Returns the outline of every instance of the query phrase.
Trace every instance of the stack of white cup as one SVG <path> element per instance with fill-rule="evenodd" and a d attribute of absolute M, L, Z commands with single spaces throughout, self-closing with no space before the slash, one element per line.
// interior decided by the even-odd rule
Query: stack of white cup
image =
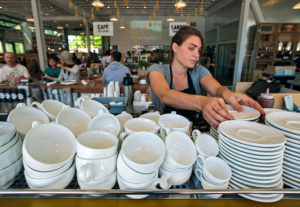
<path fill-rule="evenodd" d="M 62 189 L 68 186 L 74 177 L 75 171 L 74 157 L 76 150 L 76 140 L 73 134 L 70 130 L 63 126 L 50 123 L 52 124 L 42 124 L 35 127 L 26 134 L 23 145 L 23 159 L 25 171 L 24 172 L 28 186 L 33 189 Z"/>
<path fill-rule="evenodd" d="M 8 188 L 13 182 L 15 178 L 15 177 L 20 171 L 22 167 L 22 140 L 23 139 L 19 138 L 18 133 L 16 133 L 16 128 L 13 124 L 5 122 L 0 122 L 0 188 L 3 189 Z"/>
<path fill-rule="evenodd" d="M 209 135 L 205 134 L 201 134 L 199 130 L 193 130 L 193 137 L 195 141 L 195 144 L 197 152 L 197 160 L 194 166 L 194 172 L 198 180 L 201 182 L 203 189 L 212 190 L 220 190 L 227 189 L 232 174 L 231 169 L 227 163 L 220 158 L 216 157 L 219 152 L 219 148 L 217 143 L 215 139 Z M 207 196 L 211 198 L 215 198 L 216 199 L 222 196 L 222 194 L 208 194 Z"/>
<path fill-rule="evenodd" d="M 161 164 L 164 158 L 165 152 L 165 146 L 162 140 L 156 135 L 152 133 L 148 132 L 138 132 L 129 135 L 123 142 L 118 158 L 117 163 L 117 169 L 118 173 L 117 178 L 120 189 L 141 190 L 152 189 L 150 190 L 156 189 L 156 185 L 160 183 L 160 179 L 158 177 L 158 171 Z M 128 197 L 135 198 L 142 198 L 148 195 L 127 195 Z"/>
<path fill-rule="evenodd" d="M 76 161 L 77 177 L 79 185 L 81 189 L 87 189 L 108 190 L 112 188 L 115 184 L 116 180 L 116 166 L 118 143 L 118 138 L 113 134 L 103 131 L 88 131 L 81 134 L 77 137 L 77 147 L 76 145 L 77 152 Z"/>
<path fill-rule="evenodd" d="M 166 155 L 163 163 L 160 168 L 160 172 L 161 178 L 163 185 L 161 185 L 162 188 L 167 189 L 174 185 L 181 185 L 188 181 L 191 175 L 194 163 L 196 159 L 196 151 L 195 146 L 189 136 L 182 132 L 178 131 L 173 131 L 167 136 L 165 140 L 166 150 Z"/>
<path fill-rule="evenodd" d="M 110 81 L 106 88 L 105 86 L 103 89 L 103 97 L 120 97 L 120 89 L 119 82 L 114 82 Z"/>

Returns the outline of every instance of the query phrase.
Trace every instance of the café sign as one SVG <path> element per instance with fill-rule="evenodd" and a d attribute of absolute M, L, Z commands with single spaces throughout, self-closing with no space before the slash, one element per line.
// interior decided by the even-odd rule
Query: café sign
<path fill-rule="evenodd" d="M 113 22 L 93 22 L 93 34 L 96 36 L 113 36 Z"/>
<path fill-rule="evenodd" d="M 170 22 L 169 27 L 169 36 L 174 36 L 177 31 L 183 26 L 187 25 L 187 23 L 185 22 Z"/>

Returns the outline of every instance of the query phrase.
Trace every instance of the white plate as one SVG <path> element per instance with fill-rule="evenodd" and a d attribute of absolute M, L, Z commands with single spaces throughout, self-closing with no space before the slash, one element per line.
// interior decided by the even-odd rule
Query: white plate
<path fill-rule="evenodd" d="M 300 174 L 299 173 L 295 173 L 284 169 L 283 172 L 283 176 L 287 176 L 286 177 L 290 176 L 292 180 L 294 180 L 298 182 L 299 182 L 300 185 Z"/>
<path fill-rule="evenodd" d="M 287 112 L 285 110 L 272 108 L 263 108 L 264 111 L 266 115 L 271 113 L 278 112 Z"/>
<path fill-rule="evenodd" d="M 298 150 L 293 147 L 291 147 L 287 145 L 285 147 L 285 151 L 292 152 L 293 152 L 297 154 L 297 157 L 299 157 L 300 153 L 299 155 L 299 150 Z"/>
<path fill-rule="evenodd" d="M 300 188 L 300 184 L 288 178 L 284 177 L 283 176 L 283 180 L 284 184 L 285 184 L 293 188 L 298 189 Z"/>
<path fill-rule="evenodd" d="M 256 159 L 250 160 L 245 159 L 238 157 L 235 156 L 227 152 L 222 151 L 221 155 L 227 159 L 227 160 L 231 160 L 233 162 L 237 162 L 242 163 L 247 165 L 251 165 L 259 167 L 273 167 L 277 166 L 282 165 L 283 161 L 282 160 L 278 161 L 270 162 L 263 162 L 265 163 L 256 162 Z"/>
<path fill-rule="evenodd" d="M 240 176 L 236 174 L 235 175 L 231 177 L 231 181 L 233 179 L 245 185 L 258 187 L 263 188 L 273 188 L 273 187 L 278 185 L 282 180 L 282 176 L 278 176 L 278 178 L 271 180 L 256 180 L 243 177 Z"/>
<path fill-rule="evenodd" d="M 277 160 L 281 158 L 283 158 L 283 153 L 273 156 L 274 155 L 270 156 L 265 155 L 261 156 L 263 155 L 257 155 L 253 154 L 245 153 L 241 151 L 231 148 L 227 145 L 221 142 L 220 143 L 220 147 L 224 147 L 222 148 L 226 150 L 225 151 L 229 150 L 232 153 L 239 157 L 245 157 L 254 159 L 263 160 Z"/>
<path fill-rule="evenodd" d="M 297 166 L 300 166 L 300 162 L 292 158 L 291 158 L 284 156 L 284 161 L 283 159 L 284 163 L 291 164 L 293 164 Z M 300 176 L 300 173 L 299 174 Z"/>
<path fill-rule="evenodd" d="M 267 160 L 269 159 L 263 160 L 264 159 L 260 160 L 255 158 L 252 158 L 240 156 L 237 157 L 235 153 L 232 152 L 225 148 L 222 147 L 224 146 L 220 146 L 220 152 L 224 153 L 226 156 L 227 154 L 238 159 L 241 159 L 245 161 L 246 162 L 254 163 L 259 164 L 264 164 L 269 166 L 273 166 L 283 161 L 283 157 L 281 157 L 277 159 L 271 160 Z"/>
<path fill-rule="evenodd" d="M 270 147 L 268 150 L 268 151 L 263 150 L 263 148 L 255 148 L 255 147 L 238 144 L 235 144 L 237 143 L 231 141 L 222 135 L 220 135 L 220 141 L 218 142 L 221 142 L 225 144 L 230 148 L 232 148 L 236 150 L 250 154 L 253 154 L 263 156 L 265 155 L 270 156 L 274 155 L 273 156 L 281 154 L 284 152 L 284 145 L 283 145 L 279 148 L 275 148 L 274 151 L 269 151 Z"/>
<path fill-rule="evenodd" d="M 281 131 L 287 138 L 288 135 L 288 137 L 298 140 L 300 140 L 300 135 L 297 135 L 284 130 L 281 128 L 279 128 L 271 124 L 267 121 L 265 121 L 265 123 L 266 125 L 274 128 Z"/>
<path fill-rule="evenodd" d="M 300 164 L 300 157 L 296 157 L 289 154 L 285 152 L 284 157 L 284 159 L 290 159 L 296 162 L 299 162 Z"/>
<path fill-rule="evenodd" d="M 299 152 L 295 152 L 285 148 L 285 154 L 287 154 L 291 156 L 295 156 L 296 158 L 300 158 L 300 156 Z"/>
<path fill-rule="evenodd" d="M 66 81 L 61 81 L 60 84 L 63 85 L 73 85 L 79 83 L 75 81 L 77 80 L 64 80 Z"/>
<path fill-rule="evenodd" d="M 245 144 L 248 144 L 253 146 L 257 146 L 274 147 L 282 145 L 286 140 L 283 133 L 271 127 L 256 123 L 252 122 L 232 120 L 228 120 L 230 121 L 225 121 L 220 124 L 219 127 L 219 131 L 226 136 L 233 139 Z M 271 113 L 274 114 L 276 113 Z"/>
<path fill-rule="evenodd" d="M 288 148 L 292 148 L 295 150 L 293 151 L 297 151 L 300 152 L 300 145 L 290 142 L 287 142 L 285 146 Z"/>
<path fill-rule="evenodd" d="M 265 198 L 255 196 L 258 194 L 238 194 L 241 196 L 247 199 L 259 202 L 263 202 L 268 203 L 275 202 L 281 200 L 283 196 L 283 194 L 273 194 L 276 196 Z M 239 187 L 231 183 L 228 185 L 233 189 L 240 189 Z"/>
<path fill-rule="evenodd" d="M 283 170 L 284 170 L 298 174 L 299 172 L 299 170 L 297 170 L 293 167 L 292 167 L 290 163 L 284 163 L 283 166 Z"/>
<path fill-rule="evenodd" d="M 287 174 L 283 174 L 283 176 L 282 174 L 283 178 L 286 178 L 290 180 L 290 181 L 294 181 L 293 182 L 298 184 L 299 186 L 300 184 L 300 179 L 298 179 L 291 175 Z"/>
<path fill-rule="evenodd" d="M 272 125 L 276 127 L 291 133 L 293 133 L 297 135 L 300 135 L 300 117 L 299 113 L 295 112 L 273 112 L 275 113 L 268 114 L 266 117 L 266 121 L 270 123 Z"/>
<path fill-rule="evenodd" d="M 243 111 L 241 112 L 236 111 L 232 105 L 228 105 L 227 103 L 226 107 L 227 105 L 228 112 L 237 120 L 253 121 L 259 118 L 261 114 L 260 113 L 259 111 L 253 108 L 243 105 L 242 104 Z"/>
<path fill-rule="evenodd" d="M 298 140 L 291 138 L 287 136 L 286 135 L 287 143 L 290 143 L 295 144 L 299 147 L 297 148 L 300 148 L 300 140 Z"/>
<path fill-rule="evenodd" d="M 283 166 L 287 167 L 292 170 L 299 173 L 300 171 L 300 165 L 289 162 L 285 162 L 284 160 L 283 165 Z"/>

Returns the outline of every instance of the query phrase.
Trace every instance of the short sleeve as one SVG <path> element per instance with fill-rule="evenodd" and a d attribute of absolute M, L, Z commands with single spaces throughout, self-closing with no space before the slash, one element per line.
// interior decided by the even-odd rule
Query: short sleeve
<path fill-rule="evenodd" d="M 150 84 L 149 75 L 152 71 L 156 71 L 160 72 L 164 75 L 168 82 L 169 80 L 169 76 L 170 76 L 169 72 L 170 73 L 168 69 L 170 67 L 167 65 L 154 64 L 152 65 L 148 68 L 147 76 L 146 74 L 146 80 L 149 86 Z"/>

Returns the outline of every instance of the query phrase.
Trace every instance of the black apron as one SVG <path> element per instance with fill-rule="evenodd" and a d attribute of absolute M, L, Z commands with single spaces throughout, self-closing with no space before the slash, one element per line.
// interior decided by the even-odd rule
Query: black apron
<path fill-rule="evenodd" d="M 176 113 L 183 116 L 187 118 L 191 121 L 194 122 L 196 118 L 197 120 L 196 111 L 190 110 L 181 109 L 170 107 L 172 106 L 165 105 L 164 112 L 165 113 L 171 113 L 172 111 L 176 111 Z M 181 91 L 179 92 L 190 94 L 196 94 L 195 88 L 194 88 L 192 80 L 190 75 L 188 71 L 187 73 L 188 79 L 188 88 Z M 171 81 L 169 86 L 172 90 L 173 81 L 172 74 L 172 69 L 170 65 L 170 69 Z"/>

